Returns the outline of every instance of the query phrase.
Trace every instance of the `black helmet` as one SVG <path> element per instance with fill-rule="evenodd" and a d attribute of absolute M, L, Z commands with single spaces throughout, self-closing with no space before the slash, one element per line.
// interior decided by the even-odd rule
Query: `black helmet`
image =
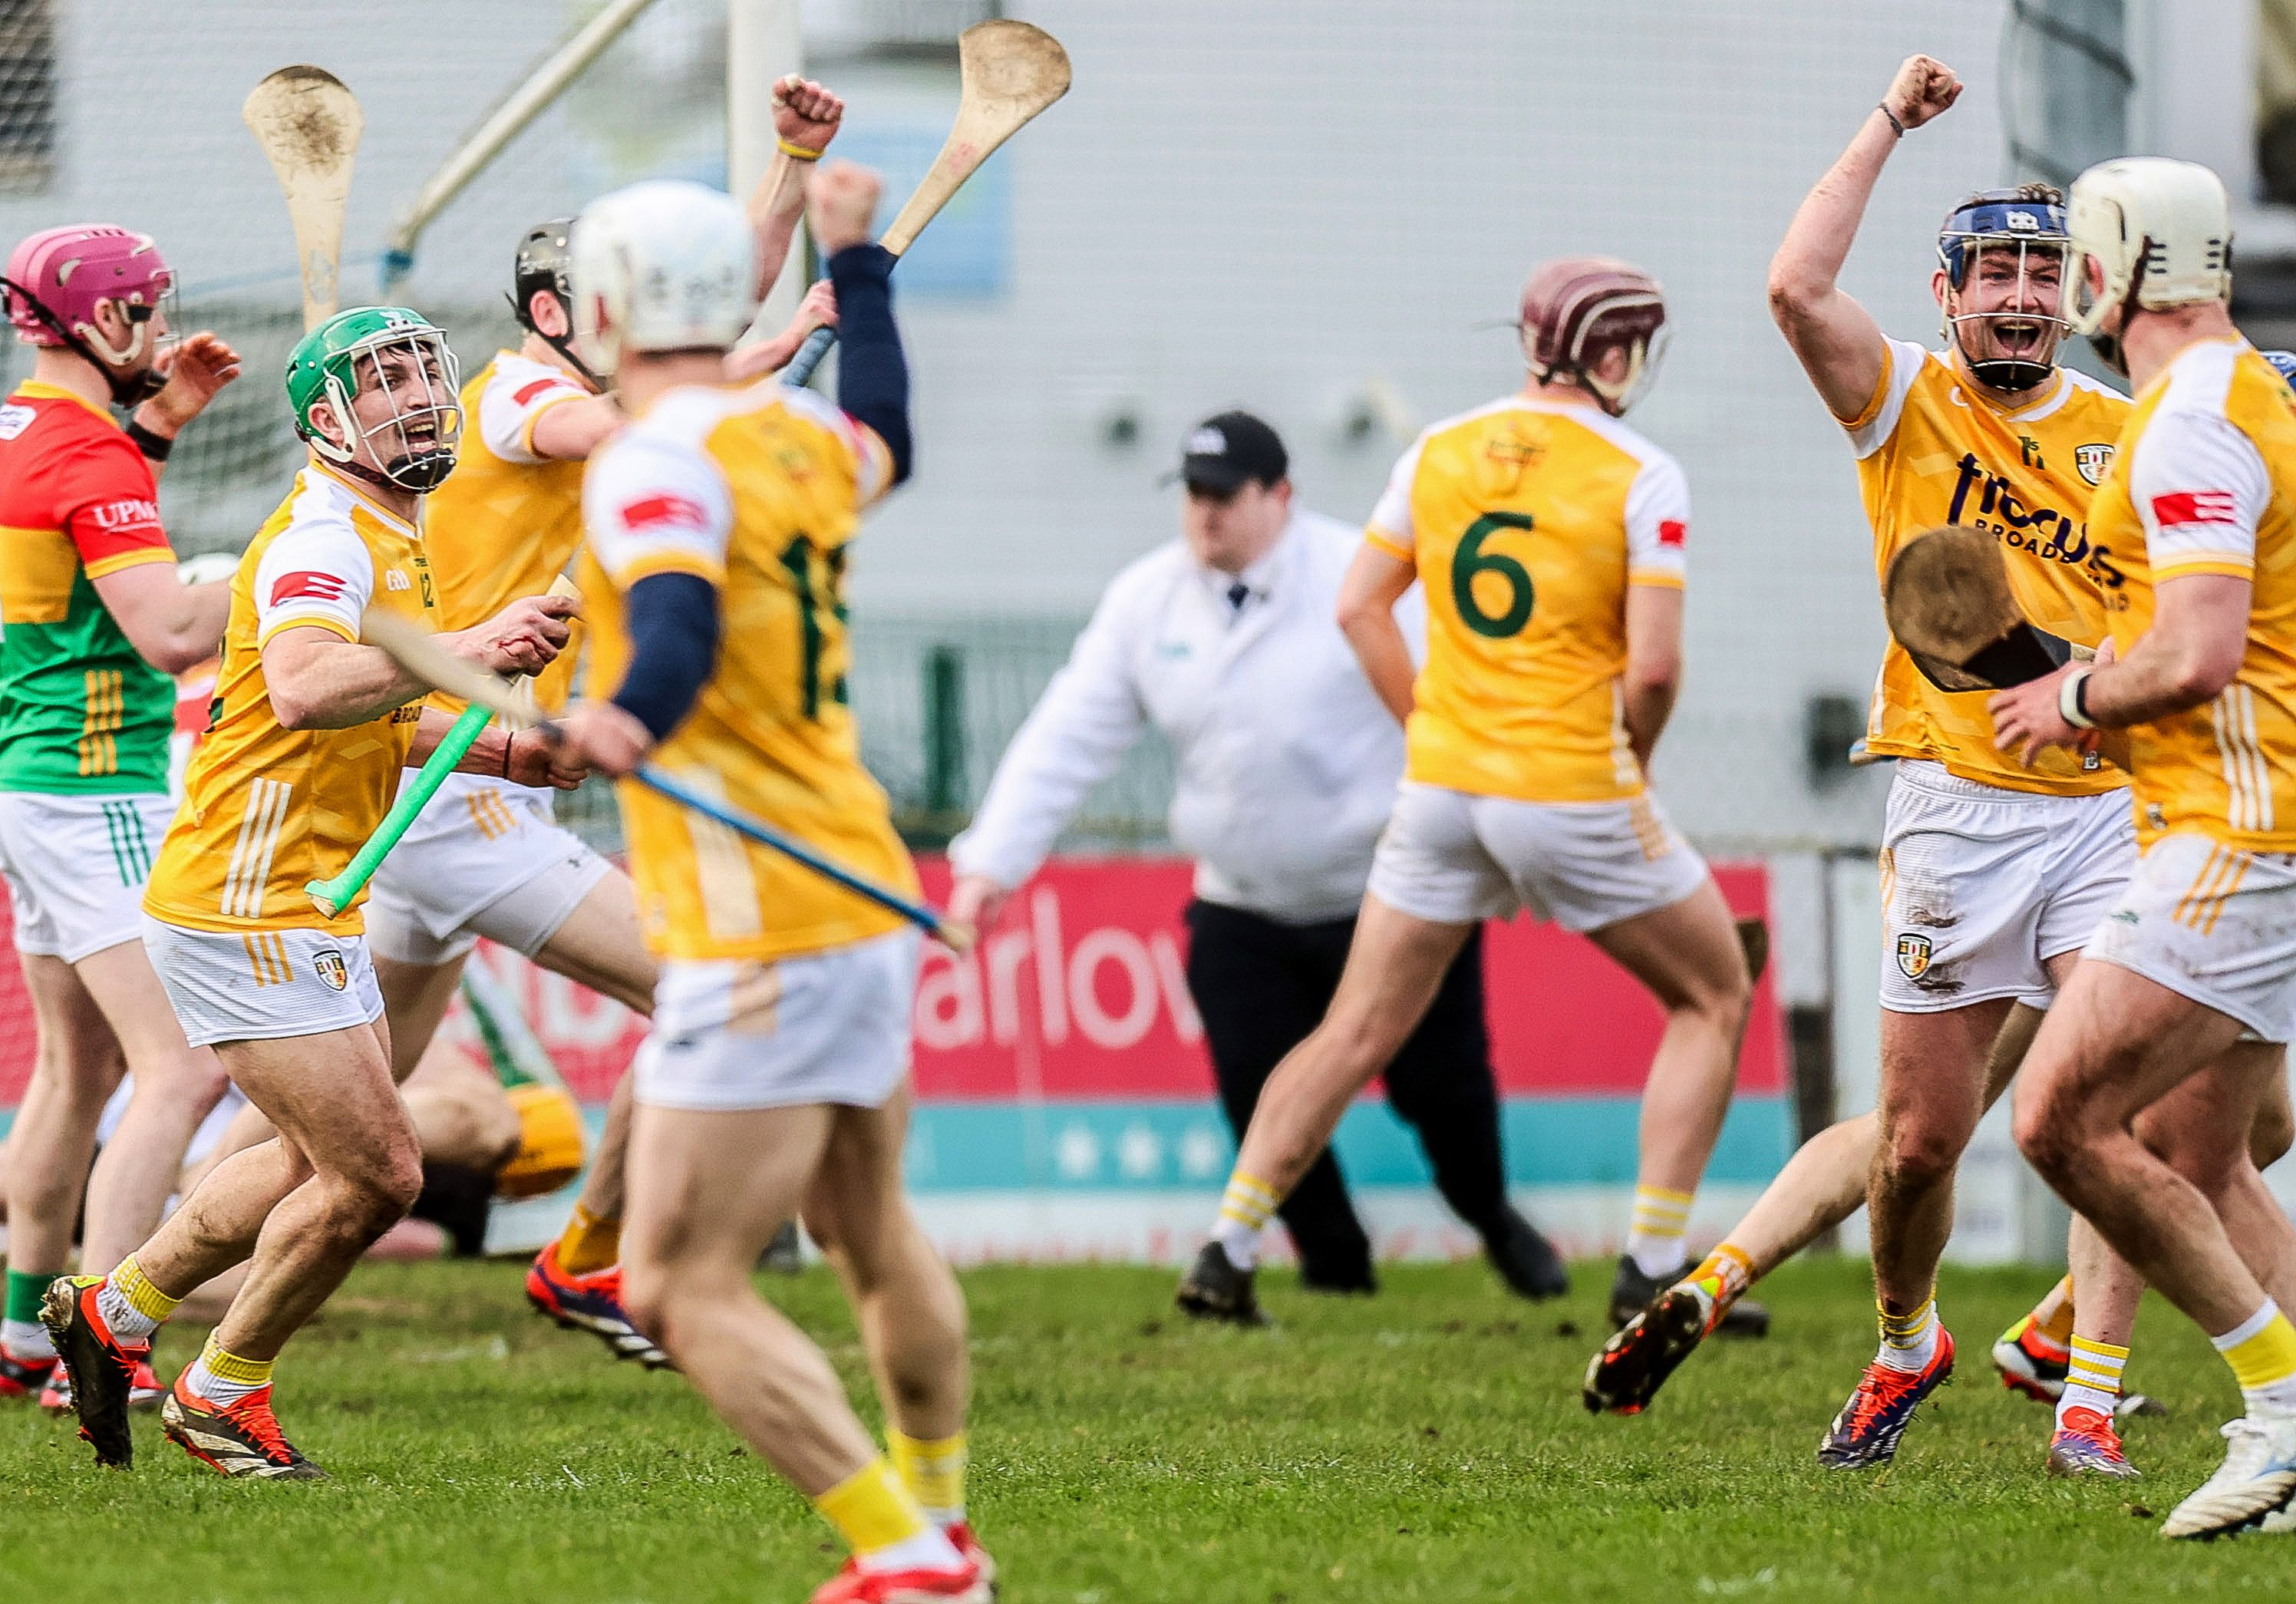
<path fill-rule="evenodd" d="M 545 340 L 596 390 L 605 388 L 575 352 L 567 335 L 547 335 L 535 326 L 530 308 L 534 294 L 547 292 L 558 301 L 570 331 L 573 317 L 569 240 L 574 219 L 570 217 L 550 219 L 533 226 L 521 236 L 514 260 L 512 301 L 516 320 L 521 327 Z"/>

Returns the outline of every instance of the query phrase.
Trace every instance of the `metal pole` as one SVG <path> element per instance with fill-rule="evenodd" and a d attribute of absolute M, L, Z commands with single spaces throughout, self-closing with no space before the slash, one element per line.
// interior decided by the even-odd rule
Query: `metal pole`
<path fill-rule="evenodd" d="M 415 241 L 438 214 L 583 70 L 593 62 L 655 0 L 614 0 L 573 34 L 496 106 L 430 177 L 405 211 L 386 244 L 381 282 L 386 292 L 412 268 Z"/>
<path fill-rule="evenodd" d="M 738 198 L 749 195 L 777 151 L 771 102 L 772 86 L 783 76 L 804 70 L 800 0 L 727 0 L 727 189 Z M 766 300 L 752 329 L 777 332 L 793 317 L 806 287 L 807 254 L 801 229 L 799 244 Z"/>

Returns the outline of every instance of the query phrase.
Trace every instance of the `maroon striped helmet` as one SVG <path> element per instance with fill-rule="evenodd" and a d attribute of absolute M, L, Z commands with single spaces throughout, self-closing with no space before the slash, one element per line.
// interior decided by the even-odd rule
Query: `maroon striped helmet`
<path fill-rule="evenodd" d="M 1661 286 L 1644 270 L 1615 258 L 1575 255 L 1546 262 L 1534 271 L 1523 290 L 1520 327 L 1524 351 L 1533 377 L 1541 382 L 1574 382 L 1589 391 L 1611 415 L 1622 415 L 1639 398 L 1653 375 L 1665 346 L 1667 316 Z M 1605 381 L 1595 371 L 1612 349 L 1628 353 L 1624 376 Z"/>

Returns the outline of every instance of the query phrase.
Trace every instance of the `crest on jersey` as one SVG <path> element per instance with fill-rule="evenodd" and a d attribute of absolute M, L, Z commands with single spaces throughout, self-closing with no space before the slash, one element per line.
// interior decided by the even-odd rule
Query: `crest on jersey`
<path fill-rule="evenodd" d="M 332 990 L 340 992 L 347 989 L 348 976 L 346 963 L 339 951 L 331 948 L 319 950 L 314 956 L 314 967 L 320 979 Z"/>
<path fill-rule="evenodd" d="M 2111 442 L 2092 442 L 2078 447 L 2074 454 L 2076 466 L 2082 479 L 2093 488 L 2100 485 L 2113 458 L 2116 447 Z"/>
<path fill-rule="evenodd" d="M 1895 958 L 1899 970 L 1908 980 L 1918 981 L 1927 973 L 1931 962 L 1932 946 L 1929 937 L 1919 934 L 1907 934 L 1898 936 L 1895 945 Z"/>
<path fill-rule="evenodd" d="M 22 433 L 37 417 L 37 409 L 28 406 L 12 404 L 0 407 L 0 440 L 13 440 Z"/>

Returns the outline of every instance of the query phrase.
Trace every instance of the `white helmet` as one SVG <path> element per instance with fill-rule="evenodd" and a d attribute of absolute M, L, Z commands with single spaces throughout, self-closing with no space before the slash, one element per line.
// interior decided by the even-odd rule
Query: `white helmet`
<path fill-rule="evenodd" d="M 648 181 L 628 186 L 596 200 L 576 218 L 570 240 L 575 336 L 587 363 L 602 374 L 615 369 L 625 353 L 728 349 L 744 333 L 758 307 L 754 235 L 742 209 L 724 192 L 687 181 Z"/>
<path fill-rule="evenodd" d="M 2072 186 L 2067 215 L 2071 255 L 2065 292 L 2070 325 L 2077 333 L 2095 337 L 2110 308 L 2125 301 L 2152 311 L 2225 300 L 2230 297 L 2231 218 L 2228 196 L 2218 175 L 2202 165 L 2164 158 L 2139 157 L 2109 160 L 2084 171 Z M 2102 285 L 2090 283 L 2090 262 L 2102 270 Z"/>

